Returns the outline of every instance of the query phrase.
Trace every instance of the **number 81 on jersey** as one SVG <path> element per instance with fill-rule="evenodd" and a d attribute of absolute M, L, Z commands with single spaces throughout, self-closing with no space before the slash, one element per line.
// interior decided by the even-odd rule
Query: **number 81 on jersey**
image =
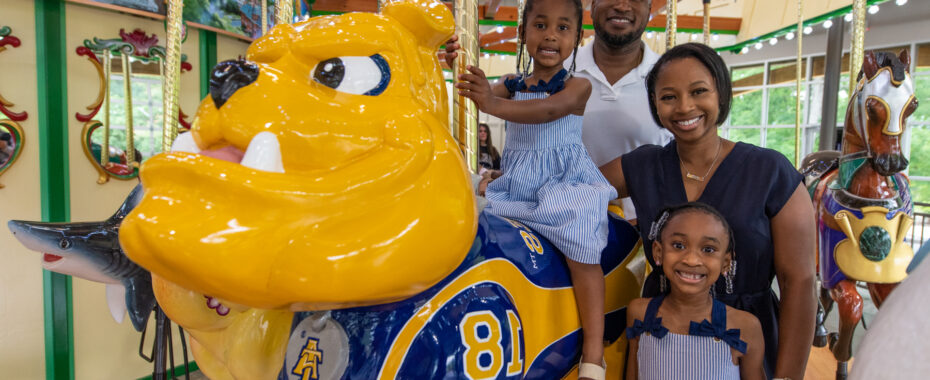
<path fill-rule="evenodd" d="M 462 360 L 466 377 L 473 380 L 499 378 L 502 370 L 506 371 L 503 375 L 507 378 L 515 377 L 520 378 L 523 372 L 524 363 L 523 342 L 523 334 L 521 322 L 515 311 L 511 309 L 506 310 L 507 319 L 505 332 L 499 319 L 491 310 L 484 310 L 469 312 L 463 318 L 459 326 L 461 341 L 465 348 Z"/>

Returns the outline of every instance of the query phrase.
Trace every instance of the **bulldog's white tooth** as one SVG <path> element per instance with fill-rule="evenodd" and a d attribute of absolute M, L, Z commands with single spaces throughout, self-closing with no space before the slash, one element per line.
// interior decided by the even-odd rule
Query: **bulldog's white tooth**
<path fill-rule="evenodd" d="M 240 164 L 250 168 L 264 171 L 281 173 L 285 172 L 282 161 L 279 142 L 275 134 L 265 131 L 255 135 L 249 145 Z"/>
<path fill-rule="evenodd" d="M 193 138 L 192 133 L 188 132 L 184 132 L 186 133 L 179 134 L 174 141 L 171 148 L 171 152 L 182 152 L 199 153 L 201 150 L 197 145 Z"/>

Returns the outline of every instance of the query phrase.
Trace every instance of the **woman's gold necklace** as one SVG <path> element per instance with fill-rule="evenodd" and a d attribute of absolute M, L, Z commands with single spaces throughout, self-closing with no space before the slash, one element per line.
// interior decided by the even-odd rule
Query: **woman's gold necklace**
<path fill-rule="evenodd" d="M 719 154 L 721 149 L 722 143 L 721 139 L 718 138 L 718 144 L 716 153 L 713 161 L 703 176 L 698 176 L 690 172 L 685 165 L 682 159 L 679 151 L 679 160 L 682 167 L 686 172 L 686 177 L 690 179 L 703 182 L 713 168 L 719 158 Z"/>

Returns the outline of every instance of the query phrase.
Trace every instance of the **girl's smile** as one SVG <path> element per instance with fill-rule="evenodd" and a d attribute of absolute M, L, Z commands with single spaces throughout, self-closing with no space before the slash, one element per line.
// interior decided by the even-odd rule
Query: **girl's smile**
<path fill-rule="evenodd" d="M 654 242 L 654 254 L 656 263 L 661 266 L 675 293 L 705 294 L 716 281 L 720 274 L 728 268 L 731 258 L 728 252 L 729 235 L 725 227 L 712 215 L 696 210 L 689 210 L 670 218 L 662 232 L 662 237 Z M 691 120 L 691 125 L 699 125 L 699 120 Z"/>
<path fill-rule="evenodd" d="M 554 72 L 562 69 L 562 64 L 564 60 L 570 57 L 576 46 L 576 42 L 579 37 L 579 23 L 575 18 L 576 10 L 572 2 L 563 0 L 538 0 L 534 4 L 525 24 L 524 36 L 527 50 L 533 59 L 535 73 L 539 69 L 546 71 L 555 71 L 551 73 L 540 73 L 545 78 L 551 77 Z"/>

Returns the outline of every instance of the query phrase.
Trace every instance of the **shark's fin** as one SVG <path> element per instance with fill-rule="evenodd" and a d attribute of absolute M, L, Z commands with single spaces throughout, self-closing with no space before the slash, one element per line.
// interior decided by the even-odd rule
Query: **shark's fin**
<path fill-rule="evenodd" d="M 149 272 L 141 272 L 139 275 L 128 278 L 123 281 L 126 291 L 124 301 L 129 313 L 130 320 L 137 331 L 141 331 L 147 323 L 149 317 L 155 306 L 156 302 L 152 287 L 151 276 Z"/>
<path fill-rule="evenodd" d="M 111 315 L 116 322 L 122 324 L 126 311 L 126 288 L 121 284 L 106 284 L 106 291 L 107 301 Z"/>

